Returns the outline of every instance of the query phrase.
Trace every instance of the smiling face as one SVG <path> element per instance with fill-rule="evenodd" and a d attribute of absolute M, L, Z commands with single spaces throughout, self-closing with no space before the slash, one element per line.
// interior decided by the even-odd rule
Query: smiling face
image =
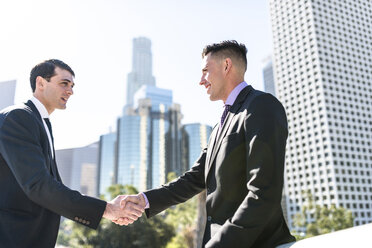
<path fill-rule="evenodd" d="M 215 56 L 211 54 L 207 54 L 203 59 L 202 64 L 202 75 L 201 80 L 199 84 L 204 85 L 207 90 L 207 92 L 210 96 L 211 101 L 221 100 L 226 101 L 227 96 L 226 91 L 226 85 L 224 71 L 224 64 L 222 60 Z"/>
<path fill-rule="evenodd" d="M 65 109 L 67 102 L 69 98 L 73 93 L 74 82 L 72 74 L 68 71 L 57 67 L 55 69 L 55 75 L 48 80 L 39 76 L 38 76 L 36 80 L 36 84 L 35 97 L 39 99 L 43 104 L 46 108 L 50 115 L 55 109 Z"/>

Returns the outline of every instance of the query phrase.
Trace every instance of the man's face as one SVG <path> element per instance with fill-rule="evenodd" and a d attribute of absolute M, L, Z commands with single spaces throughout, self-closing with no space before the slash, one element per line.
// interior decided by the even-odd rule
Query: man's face
<path fill-rule="evenodd" d="M 222 61 L 216 57 L 211 56 L 211 54 L 207 54 L 203 59 L 202 64 L 202 75 L 201 80 L 199 84 L 204 85 L 207 90 L 207 94 L 210 94 L 210 101 L 222 100 L 226 101 L 225 97 L 226 89 L 226 84 L 224 80 L 224 75 L 223 73 L 224 69 Z"/>
<path fill-rule="evenodd" d="M 67 102 L 69 98 L 73 93 L 74 82 L 72 74 L 69 71 L 56 67 L 54 76 L 50 78 L 49 82 L 45 79 L 43 79 L 42 102 L 46 108 L 49 114 L 53 112 L 56 109 L 65 109 Z"/>

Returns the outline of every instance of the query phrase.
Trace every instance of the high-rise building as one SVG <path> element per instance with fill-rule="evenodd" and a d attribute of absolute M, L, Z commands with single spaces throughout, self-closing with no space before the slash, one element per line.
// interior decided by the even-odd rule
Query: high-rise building
<path fill-rule="evenodd" d="M 264 62 L 263 73 L 264 91 L 273 95 L 274 96 L 276 95 L 275 91 L 275 87 L 274 74 L 272 60 L 270 56 L 263 61 Z"/>
<path fill-rule="evenodd" d="M 80 190 L 80 181 L 79 181 L 72 183 L 73 179 L 73 174 L 74 172 L 78 172 L 80 176 L 80 166 L 78 166 L 78 169 L 75 169 L 76 165 L 73 162 L 73 158 L 74 150 L 73 148 L 71 149 L 64 149 L 56 150 L 56 159 L 57 165 L 63 184 L 72 189 L 76 190 Z"/>
<path fill-rule="evenodd" d="M 293 216 L 306 201 L 302 192 L 309 190 L 317 204 L 329 206 L 333 204 L 352 210 L 355 225 L 365 224 L 372 221 L 372 109 L 372 22 L 372 4 L 370 0 L 346 1 L 330 0 L 293 0 L 279 1 L 271 0 L 270 5 L 273 36 L 275 81 L 277 96 L 285 106 L 288 118 L 289 137 L 287 141 L 286 162 L 286 181 L 285 185 L 289 225 L 293 228 Z"/>
<path fill-rule="evenodd" d="M 155 78 L 152 74 L 152 64 L 151 41 L 147 38 L 143 37 L 133 38 L 133 44 L 132 67 L 132 71 L 128 74 L 127 83 L 127 105 L 134 105 L 133 97 L 138 90 L 139 90 L 141 86 L 146 85 L 155 86 Z"/>
<path fill-rule="evenodd" d="M 98 142 L 94 143 L 84 147 L 56 150 L 56 160 L 58 167 L 59 172 L 63 183 L 67 186 L 72 189 L 77 190 L 82 193 L 90 196 L 97 197 L 97 181 L 98 147 Z"/>
<path fill-rule="evenodd" d="M 183 172 L 184 172 L 190 169 L 201 154 L 202 149 L 206 148 L 208 143 L 209 137 L 212 131 L 212 127 L 203 124 L 197 123 L 193 123 L 191 124 L 187 124 L 182 127 L 182 168 Z"/>
<path fill-rule="evenodd" d="M 172 92 L 169 90 L 157 88 L 153 86 L 142 86 L 133 98 L 136 100 L 135 107 L 126 107 L 123 115 L 118 122 L 117 145 L 117 165 L 116 182 L 120 184 L 131 184 L 141 191 L 151 188 L 159 186 L 167 181 L 167 173 L 173 171 L 179 174 L 181 170 L 181 138 L 180 123 L 182 116 L 180 112 L 180 105 L 172 103 Z"/>
<path fill-rule="evenodd" d="M 106 199 L 110 199 L 110 195 L 107 191 L 108 187 L 114 183 L 115 166 L 116 146 L 116 140 L 117 136 L 116 132 L 111 132 L 100 137 L 99 148 L 98 168 L 97 170 L 98 174 L 97 176 L 98 180 L 97 185 L 97 189 L 98 195 L 105 195 Z"/>
<path fill-rule="evenodd" d="M 16 87 L 16 80 L 12 80 L 10 81 L 6 81 L 0 82 L 0 110 L 4 108 L 14 104 L 15 91 Z"/>

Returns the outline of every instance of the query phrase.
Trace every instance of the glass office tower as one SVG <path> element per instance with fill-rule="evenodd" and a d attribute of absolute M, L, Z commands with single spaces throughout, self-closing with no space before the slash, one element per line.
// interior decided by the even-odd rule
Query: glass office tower
<path fill-rule="evenodd" d="M 212 131 L 212 127 L 203 124 L 197 123 L 193 123 L 191 124 L 187 124 L 182 127 L 182 135 L 183 133 L 182 142 L 182 166 L 183 172 L 189 170 L 193 165 L 196 160 L 197 160 L 201 153 L 202 149 L 206 148 L 208 143 L 209 137 Z"/>
<path fill-rule="evenodd" d="M 108 187 L 112 185 L 114 182 L 115 159 L 116 149 L 116 138 L 117 136 L 115 132 L 111 132 L 100 137 L 99 145 L 98 172 L 98 182 L 97 184 L 98 188 L 97 190 L 99 195 L 105 195 L 106 199 L 109 200 L 111 196 L 107 192 Z"/>
<path fill-rule="evenodd" d="M 272 61 L 271 56 L 264 61 L 264 64 L 265 62 L 263 69 L 263 77 L 264 87 L 264 91 L 273 95 L 274 96 L 276 95 L 275 91 L 275 87 L 274 74 Z"/>
<path fill-rule="evenodd" d="M 162 89 L 152 86 L 142 86 L 134 96 L 135 102 L 134 107 L 126 107 L 123 115 L 118 122 L 117 165 L 117 183 L 124 184 L 130 184 L 136 187 L 140 191 L 159 186 L 167 181 L 167 174 L 174 170 L 178 175 L 181 170 L 180 162 L 181 142 L 180 122 L 182 117 L 179 105 L 172 103 L 172 93 L 170 90 Z"/>
<path fill-rule="evenodd" d="M 152 59 L 151 44 L 151 40 L 145 37 L 139 37 L 133 39 L 133 44 L 132 67 L 132 71 L 128 74 L 127 81 L 127 105 L 134 105 L 133 98 L 135 94 L 141 87 L 141 86 L 146 85 L 155 86 L 155 78 L 152 74 Z"/>

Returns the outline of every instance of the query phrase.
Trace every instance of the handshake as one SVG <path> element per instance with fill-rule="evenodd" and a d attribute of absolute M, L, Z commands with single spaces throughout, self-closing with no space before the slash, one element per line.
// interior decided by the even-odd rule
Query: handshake
<path fill-rule="evenodd" d="M 115 198 L 109 202 L 107 202 L 106 208 L 104 212 L 103 217 L 119 225 L 126 225 L 131 224 L 135 221 L 140 217 L 141 217 L 146 205 L 146 202 L 143 194 L 140 193 L 136 195 L 120 195 Z"/>

